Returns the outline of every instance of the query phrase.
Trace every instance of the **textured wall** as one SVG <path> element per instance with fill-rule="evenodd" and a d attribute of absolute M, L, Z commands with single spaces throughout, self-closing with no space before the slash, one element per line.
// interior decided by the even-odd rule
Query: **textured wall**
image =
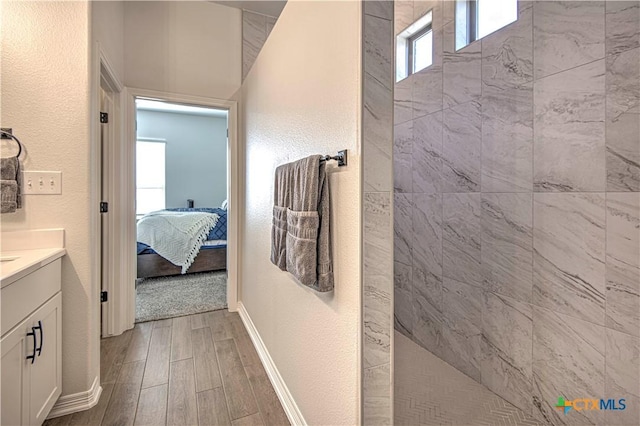
<path fill-rule="evenodd" d="M 124 32 L 125 46 L 125 85 L 131 87 L 222 99 L 229 99 L 241 86 L 241 10 L 204 1 L 125 1 L 125 15 Z"/>
<path fill-rule="evenodd" d="M 363 143 L 362 162 L 364 171 L 363 178 L 363 293 L 362 297 L 363 303 L 363 424 L 368 425 L 392 424 L 392 356 L 391 351 L 393 335 L 393 248 L 390 243 L 393 239 L 392 199 L 393 193 L 392 151 L 393 145 L 393 1 L 365 1 L 363 5 L 362 29 L 363 71 L 362 139 Z"/>
<path fill-rule="evenodd" d="M 196 207 L 219 207 L 227 197 L 227 118 L 154 111 L 137 110 L 138 138 L 161 138 L 166 140 L 166 177 L 166 208 L 187 207 L 187 199 L 193 199 Z"/>
<path fill-rule="evenodd" d="M 434 13 L 434 65 L 395 85 L 394 159 L 395 173 L 395 328 L 517 406 L 553 424 L 576 423 L 637 424 L 640 419 L 640 193 L 640 8 L 638 2 L 519 2 L 519 20 L 455 53 L 452 1 L 396 2 L 396 33 L 433 7 Z M 565 417 L 553 407 L 560 394 L 570 399 L 588 396 L 628 398 L 626 412 L 582 411 Z"/>
<path fill-rule="evenodd" d="M 242 80 L 244 80 L 252 67 L 268 37 L 275 25 L 277 18 L 243 10 L 242 13 Z"/>
<path fill-rule="evenodd" d="M 62 262 L 63 323 L 63 394 L 67 395 L 88 390 L 99 373 L 99 316 L 97 288 L 92 284 L 91 257 L 90 185 L 89 176 L 90 155 L 89 94 L 89 38 L 90 4 L 80 2 L 2 2 L 2 58 L 1 127 L 12 127 L 25 146 L 23 170 L 62 170 L 62 195 L 24 196 L 23 209 L 14 214 L 5 214 L 0 218 L 2 231 L 50 228 L 65 228 L 65 245 L 67 253 Z M 9 145 L 2 140 L 2 156 L 9 156 Z"/>
<path fill-rule="evenodd" d="M 360 120 L 360 5 L 356 2 L 323 2 L 289 1 L 243 85 L 241 150 L 244 154 L 243 195 L 244 208 L 241 214 L 241 299 L 285 382 L 308 424 L 328 425 L 359 424 L 360 355 L 359 326 L 361 310 L 360 241 L 361 236 L 360 201 L 361 194 L 359 130 Z M 331 225 L 335 287 L 333 292 L 320 294 L 300 284 L 289 274 L 280 270 L 270 262 L 270 237 L 272 216 L 274 171 L 278 165 L 313 154 L 335 153 L 342 149 L 349 149 L 349 165 L 339 169 L 333 165 L 329 175 L 331 190 Z"/>

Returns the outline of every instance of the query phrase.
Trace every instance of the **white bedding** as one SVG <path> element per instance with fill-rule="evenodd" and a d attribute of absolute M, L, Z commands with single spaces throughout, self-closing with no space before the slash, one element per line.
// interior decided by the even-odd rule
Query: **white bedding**
<path fill-rule="evenodd" d="M 148 245 L 157 253 L 172 263 L 182 268 L 181 273 L 184 275 L 193 262 L 211 229 L 216 225 L 219 216 L 213 213 L 161 211 L 151 213 L 141 218 L 137 224 L 137 241 Z"/>

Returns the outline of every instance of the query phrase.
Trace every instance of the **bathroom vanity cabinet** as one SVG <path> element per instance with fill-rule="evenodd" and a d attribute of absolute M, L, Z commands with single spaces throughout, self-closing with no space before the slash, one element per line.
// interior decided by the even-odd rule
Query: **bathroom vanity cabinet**
<path fill-rule="evenodd" d="M 1 321 L 2 336 L 0 341 L 1 359 L 1 395 L 0 416 L 2 425 L 41 425 L 51 410 L 61 393 L 62 375 L 61 345 L 62 329 L 61 256 L 65 253 L 63 248 L 61 254 L 52 255 L 42 250 L 25 250 L 15 259 L 2 263 L 25 261 L 31 266 L 19 269 L 15 274 L 3 274 L 1 293 Z M 39 259 L 26 257 L 41 255 Z"/>

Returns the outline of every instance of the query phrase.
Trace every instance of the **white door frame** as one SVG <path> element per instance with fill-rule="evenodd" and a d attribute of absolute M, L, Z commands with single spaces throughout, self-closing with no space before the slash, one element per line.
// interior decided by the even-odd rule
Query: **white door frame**
<path fill-rule="evenodd" d="M 168 102 L 223 109 L 228 111 L 228 128 L 227 185 L 228 203 L 227 242 L 227 303 L 229 311 L 233 312 L 237 311 L 238 299 L 238 252 L 239 230 L 239 174 L 237 133 L 238 119 L 237 102 L 235 101 L 171 93 L 159 91 L 127 87 L 125 91 L 126 113 L 126 158 L 122 158 L 126 163 L 127 171 L 132 176 L 126 189 L 122 187 L 130 203 L 128 210 L 129 225 L 125 232 L 124 245 L 122 253 L 132 253 L 129 257 L 133 263 L 129 281 L 130 285 L 128 295 L 120 303 L 127 307 L 130 327 L 133 327 L 135 315 L 135 289 L 133 283 L 136 277 L 136 254 L 134 248 L 136 244 L 135 211 L 135 154 L 136 132 L 136 112 L 135 99 L 140 97 L 160 100 Z"/>
<path fill-rule="evenodd" d="M 118 213 L 122 208 L 122 198 L 118 190 L 121 180 L 118 161 L 121 157 L 123 135 L 122 116 L 122 92 L 124 88 L 100 44 L 96 41 L 92 65 L 93 77 L 91 127 L 92 134 L 91 175 L 92 188 L 91 193 L 92 241 L 92 278 L 96 288 L 91 301 L 96 304 L 97 322 L 95 329 L 98 337 L 120 334 L 127 328 L 122 320 L 120 308 L 115 301 L 121 289 L 122 280 L 125 275 L 117 254 L 122 240 L 122 233 L 118 231 L 122 225 L 122 215 Z M 99 117 L 100 107 L 100 88 L 104 83 L 113 97 L 113 109 L 109 116 L 109 134 L 106 167 L 101 177 L 99 164 L 101 160 L 100 129 Z M 99 256 L 102 252 L 101 217 L 99 206 L 101 199 L 101 179 L 108 179 L 109 188 L 105 201 L 109 202 L 110 210 L 105 219 L 108 221 L 109 237 L 106 247 L 107 255 Z M 99 300 L 102 278 L 100 274 L 101 264 L 107 278 L 105 287 L 109 295 L 109 301 L 101 305 Z M 105 310 L 101 328 L 100 323 L 101 307 Z"/>

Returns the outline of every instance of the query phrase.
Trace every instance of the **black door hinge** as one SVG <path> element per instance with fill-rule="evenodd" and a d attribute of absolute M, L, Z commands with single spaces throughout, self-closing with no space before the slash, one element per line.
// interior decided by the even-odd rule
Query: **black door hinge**
<path fill-rule="evenodd" d="M 108 301 L 108 292 L 106 291 L 101 291 L 100 296 L 100 302 L 103 303 Z"/>
<path fill-rule="evenodd" d="M 100 202 L 100 213 L 107 213 L 108 211 L 108 202 Z"/>
<path fill-rule="evenodd" d="M 100 123 L 105 124 L 109 122 L 109 117 L 108 113 L 104 112 L 100 112 Z"/>

